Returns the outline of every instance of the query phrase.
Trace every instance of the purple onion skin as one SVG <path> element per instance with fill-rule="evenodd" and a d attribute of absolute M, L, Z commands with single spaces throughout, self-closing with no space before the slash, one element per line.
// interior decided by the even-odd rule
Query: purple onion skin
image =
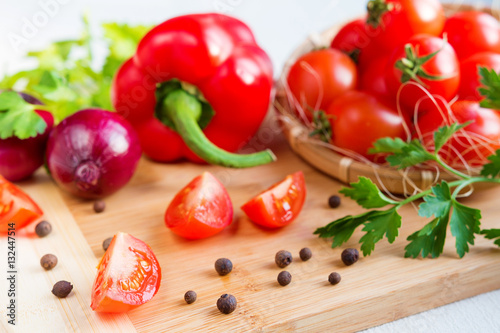
<path fill-rule="evenodd" d="M 142 153 L 137 134 L 127 121 L 118 114 L 98 109 L 85 109 L 74 114 L 65 119 L 53 129 L 48 142 L 46 160 L 48 168 L 53 178 L 61 188 L 79 197 L 93 199 L 105 197 L 115 192 L 127 184 L 134 173 Z"/>
<path fill-rule="evenodd" d="M 34 137 L 22 140 L 16 137 L 12 137 L 5 139 L 0 139 L 0 174 L 4 176 L 7 180 L 14 182 L 29 178 L 44 162 L 45 150 L 49 135 L 54 123 L 54 118 L 49 112 L 40 110 L 35 110 L 43 119 L 47 124 L 46 130 L 42 133 Z M 30 95 L 23 93 L 17 93 L 27 102 L 36 105 L 43 105 L 40 101 Z"/>

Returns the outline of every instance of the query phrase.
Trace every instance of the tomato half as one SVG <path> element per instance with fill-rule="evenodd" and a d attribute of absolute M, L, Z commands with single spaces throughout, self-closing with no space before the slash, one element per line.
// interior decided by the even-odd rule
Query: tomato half
<path fill-rule="evenodd" d="M 476 53 L 485 52 L 491 52 L 500 53 L 500 24 L 494 17 L 486 13 L 479 11 L 460 11 L 447 19 L 442 35 L 446 35 L 450 44 L 452 45 L 460 59 L 465 59 Z"/>
<path fill-rule="evenodd" d="M 375 156 L 368 154 L 368 150 L 373 147 L 373 143 L 380 138 L 388 137 L 406 139 L 406 133 L 403 125 L 404 123 L 403 119 L 394 107 L 382 100 L 366 92 L 352 91 L 343 95 L 334 102 L 326 112 L 329 117 L 332 128 L 332 144 L 339 148 L 349 150 L 361 155 L 371 160 L 375 160 Z"/>
<path fill-rule="evenodd" d="M 500 54 L 489 52 L 484 52 L 473 55 L 461 62 L 460 68 L 461 74 L 461 80 L 458 94 L 459 94 L 460 99 L 463 99 L 479 101 L 483 99 L 483 95 L 482 97 L 478 90 L 480 84 L 480 76 L 478 72 L 478 67 L 484 67 L 495 70 L 496 72 L 500 72 Z"/>
<path fill-rule="evenodd" d="M 188 239 L 199 239 L 208 237 L 218 233 L 232 222 L 233 216 L 233 207 L 229 195 L 224 187 L 213 175 L 208 172 L 204 172 L 203 174 L 195 178 L 177 194 L 167 208 L 165 215 L 165 222 L 168 228 L 173 232 L 178 235 Z"/>
<path fill-rule="evenodd" d="M 246 203 L 241 208 L 253 223 L 269 228 L 277 228 L 285 226 L 291 223 L 299 214 L 302 209 L 306 195 L 306 187 L 303 173 L 300 171 L 288 176 L 280 182 L 275 184 Z"/>
<path fill-rule="evenodd" d="M 403 81 L 403 71 L 396 67 L 397 62 L 408 58 L 405 51 L 406 45 L 411 45 L 416 55 L 419 59 L 430 55 L 435 52 L 438 53 L 419 67 L 427 74 L 436 78 L 434 79 L 428 79 L 424 75 L 417 73 L 414 78 L 409 79 L 409 82 L 415 82 L 419 83 L 432 95 L 440 95 L 448 101 L 455 97 L 460 83 L 460 68 L 457 56 L 449 43 L 440 38 L 427 35 L 418 35 L 411 38 L 408 43 L 399 47 L 391 57 L 388 63 L 386 75 L 386 81 L 389 92 L 395 96 L 401 88 L 400 101 L 402 105 L 407 111 L 409 116 L 413 116 L 415 106 L 426 94 L 420 87 L 412 84 L 405 85 L 402 89 Z M 414 64 L 417 61 L 410 61 Z"/>
<path fill-rule="evenodd" d="M 451 105 L 450 113 L 445 109 L 441 109 L 441 112 L 436 108 L 430 110 L 419 117 L 417 125 L 422 136 L 422 140 L 427 148 L 432 150 L 434 149 L 433 134 L 435 130 L 444 125 L 449 125 L 453 123 L 464 123 L 472 120 L 472 123 L 457 133 L 447 142 L 440 152 L 440 156 L 447 164 L 460 169 L 464 169 L 464 160 L 470 166 L 479 166 L 489 162 L 486 158 L 494 153 L 497 149 L 500 149 L 500 111 L 480 107 L 478 102 L 474 101 L 458 101 Z"/>
<path fill-rule="evenodd" d="M 98 272 L 92 288 L 91 307 L 95 312 L 126 312 L 135 308 L 151 300 L 159 289 L 161 281 L 161 269 L 156 257 L 150 247 L 142 241 L 128 234 L 121 232 L 115 235 L 110 245 L 98 266 Z"/>
<path fill-rule="evenodd" d="M 377 0 L 369 2 L 376 5 L 373 10 L 369 10 L 370 17 L 372 17 L 373 24 L 377 30 L 377 35 L 373 41 L 382 49 L 392 50 L 406 42 L 411 37 L 417 34 L 428 34 L 434 36 L 438 36 L 441 34 L 445 21 L 444 11 L 439 0 Z M 393 7 L 388 11 L 378 11 L 384 4 Z"/>
<path fill-rule="evenodd" d="M 37 204 L 23 191 L 0 175 L 0 232 L 6 234 L 9 228 L 8 224 L 15 222 L 15 229 L 20 229 L 41 218 L 43 214 L 43 212 Z"/>
<path fill-rule="evenodd" d="M 324 50 L 313 51 L 300 57 L 291 67 L 287 77 L 287 82 L 291 92 L 309 119 L 312 119 L 312 111 L 319 110 L 325 110 L 331 103 L 336 98 L 346 91 L 354 89 L 357 83 L 357 72 L 355 63 L 351 58 L 339 50 L 333 49 L 322 49 Z"/>

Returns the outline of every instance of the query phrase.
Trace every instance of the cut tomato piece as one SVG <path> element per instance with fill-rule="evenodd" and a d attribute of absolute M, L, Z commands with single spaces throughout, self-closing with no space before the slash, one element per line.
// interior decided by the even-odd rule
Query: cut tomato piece
<path fill-rule="evenodd" d="M 255 223 L 265 227 L 272 228 L 282 227 L 289 224 L 299 215 L 304 203 L 306 195 L 306 187 L 303 173 L 300 171 L 288 176 L 280 182 L 275 184 L 246 203 L 241 207 L 248 217 Z"/>
<path fill-rule="evenodd" d="M 37 204 L 23 191 L 0 175 L 0 233 L 7 233 L 9 228 L 8 223 L 15 223 L 15 228 L 20 229 L 41 218 L 43 214 L 43 212 Z"/>
<path fill-rule="evenodd" d="M 203 174 L 195 178 L 176 195 L 168 207 L 165 214 L 165 222 L 168 228 L 177 235 L 190 239 L 199 239 L 208 237 L 218 233 L 232 222 L 233 216 L 233 207 L 229 195 L 224 187 L 213 175 L 208 172 L 204 172 Z"/>
<path fill-rule="evenodd" d="M 120 232 L 114 236 L 107 251 L 98 266 L 98 272 L 92 290 L 92 297 L 91 308 L 97 312 L 126 312 L 135 308 L 151 300 L 159 289 L 161 280 L 161 270 L 158 261 L 150 247 L 140 240 L 128 234 Z"/>

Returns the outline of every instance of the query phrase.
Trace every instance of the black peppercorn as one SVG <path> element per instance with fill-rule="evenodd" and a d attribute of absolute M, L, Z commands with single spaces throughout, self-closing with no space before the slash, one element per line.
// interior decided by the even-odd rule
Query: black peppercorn
<path fill-rule="evenodd" d="M 73 285 L 69 282 L 62 280 L 63 281 L 59 281 L 53 286 L 52 293 L 59 298 L 66 298 L 73 288 Z"/>
<path fill-rule="evenodd" d="M 334 272 L 329 275 L 328 280 L 330 283 L 330 284 L 334 285 L 338 284 L 341 280 L 341 277 L 339 273 L 335 272 Z"/>
<path fill-rule="evenodd" d="M 44 237 L 51 233 L 52 229 L 52 227 L 50 223 L 46 221 L 42 221 L 36 225 L 35 229 L 35 233 L 40 237 Z"/>
<path fill-rule="evenodd" d="M 106 239 L 105 239 L 102 244 L 102 247 L 104 251 L 108 251 L 106 250 L 108 249 L 113 238 L 114 237 L 110 237 Z"/>
<path fill-rule="evenodd" d="M 43 256 L 40 261 L 41 266 L 46 270 L 49 270 L 53 268 L 57 265 L 58 261 L 57 257 L 55 255 L 51 254 L 47 254 Z"/>
<path fill-rule="evenodd" d="M 223 294 L 217 301 L 217 307 L 221 313 L 225 314 L 229 314 L 231 313 L 235 310 L 237 306 L 237 302 L 236 298 L 232 295 L 228 294 Z"/>
<path fill-rule="evenodd" d="M 218 259 L 217 259 L 214 266 L 215 266 L 215 269 L 220 276 L 224 276 L 228 274 L 232 271 L 233 265 L 231 261 L 229 259 L 225 258 L 220 258 Z"/>
<path fill-rule="evenodd" d="M 287 271 L 283 271 L 279 273 L 277 278 L 278 282 L 281 286 L 285 286 L 289 284 L 290 283 L 292 278 L 291 274 Z"/>
<path fill-rule="evenodd" d="M 275 261 L 278 267 L 283 268 L 289 265 L 293 260 L 292 256 L 290 252 L 283 250 L 281 250 L 277 252 L 275 256 Z"/>
<path fill-rule="evenodd" d="M 106 205 L 104 201 L 103 200 L 99 200 L 94 202 L 93 208 L 96 213 L 100 213 L 104 211 L 106 207 Z"/>
<path fill-rule="evenodd" d="M 333 195 L 329 197 L 328 202 L 329 206 L 332 208 L 338 208 L 340 206 L 341 200 L 339 196 L 337 195 Z"/>
<path fill-rule="evenodd" d="M 353 264 L 358 261 L 359 257 L 359 253 L 357 249 L 349 248 L 343 251 L 341 255 L 341 258 L 343 262 L 346 266 L 349 266 Z"/>
<path fill-rule="evenodd" d="M 190 290 L 186 292 L 184 296 L 184 300 L 185 300 L 187 304 L 191 304 L 195 302 L 197 298 L 197 296 L 196 292 Z"/>
<path fill-rule="evenodd" d="M 310 259 L 312 257 L 312 253 L 310 249 L 308 248 L 304 248 L 300 250 L 299 255 L 302 261 L 306 261 Z"/>

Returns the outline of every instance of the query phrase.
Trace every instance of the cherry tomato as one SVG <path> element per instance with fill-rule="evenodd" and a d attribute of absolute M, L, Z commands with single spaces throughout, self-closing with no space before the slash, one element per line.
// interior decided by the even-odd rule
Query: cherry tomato
<path fill-rule="evenodd" d="M 199 239 L 208 237 L 218 233 L 232 222 L 233 216 L 233 207 L 229 195 L 224 187 L 213 175 L 208 172 L 204 172 L 203 174 L 195 178 L 176 195 L 168 207 L 165 214 L 165 222 L 168 228 L 173 232 L 178 235 L 188 239 Z"/>
<path fill-rule="evenodd" d="M 458 101 L 451 105 L 451 110 L 439 112 L 437 108 L 433 109 L 419 116 L 418 123 L 418 128 L 422 135 L 422 140 L 428 149 L 433 150 L 433 133 L 441 126 L 472 121 L 472 123 L 454 135 L 442 149 L 440 153 L 441 158 L 448 164 L 454 167 L 464 169 L 464 163 L 462 157 L 469 166 L 479 166 L 489 162 L 486 158 L 500 148 L 500 111 L 480 107 L 478 102 L 474 101 Z"/>
<path fill-rule="evenodd" d="M 341 51 L 332 49 L 322 49 L 324 50 L 313 51 L 300 57 L 291 67 L 287 77 L 287 82 L 291 92 L 309 119 L 312 119 L 312 111 L 317 110 L 325 110 L 331 103 L 336 98 L 344 92 L 355 88 L 357 83 L 357 73 L 356 66 L 352 59 Z"/>
<path fill-rule="evenodd" d="M 486 13 L 478 11 L 460 11 L 447 19 L 442 35 L 446 35 L 450 44 L 452 45 L 460 59 L 464 59 L 476 53 L 485 52 L 491 52 L 500 53 L 500 23 L 493 17 Z"/>
<path fill-rule="evenodd" d="M 432 95 L 439 95 L 449 101 L 456 96 L 460 80 L 460 71 L 458 59 L 452 47 L 441 38 L 424 35 L 418 35 L 411 38 L 406 45 L 399 47 L 391 57 L 388 63 L 386 75 L 386 81 L 389 92 L 396 96 L 400 88 L 400 101 L 403 107 L 409 112 L 409 116 L 413 116 L 415 106 L 426 94 L 421 87 L 413 84 L 406 85 L 402 88 L 404 76 L 402 70 L 397 68 L 396 64 L 406 58 L 414 65 L 417 59 L 410 59 L 404 50 L 409 44 L 413 48 L 415 55 L 420 59 L 433 53 L 438 53 L 419 67 L 425 73 L 436 78 L 432 80 L 424 77 L 423 72 L 418 72 L 410 81 L 420 83 Z M 410 66 L 406 70 L 415 72 L 417 69 Z"/>
<path fill-rule="evenodd" d="M 98 272 L 92 288 L 91 307 L 95 312 L 126 312 L 135 308 L 151 300 L 157 292 L 160 286 L 161 280 L 161 269 L 157 259 L 149 246 L 142 241 L 128 234 L 120 232 L 114 236 L 105 254 L 98 265 Z"/>
<path fill-rule="evenodd" d="M 387 137 L 406 139 L 406 133 L 403 124 L 403 119 L 394 108 L 380 99 L 367 93 L 358 91 L 351 91 L 346 93 L 334 101 L 326 112 L 329 117 L 332 128 L 332 144 L 339 148 L 349 150 L 359 154 L 371 160 L 375 160 L 376 157 L 368 154 L 368 150 L 373 147 L 373 143 L 380 138 Z"/>
<path fill-rule="evenodd" d="M 385 11 L 369 10 L 369 21 L 377 30 L 377 35 L 374 39 L 375 43 L 382 49 L 392 50 L 406 42 L 408 39 L 417 34 L 427 34 L 438 37 L 441 33 L 445 22 L 445 15 L 441 3 L 437 0 L 376 0 L 368 2 L 370 7 L 372 3 L 378 8 L 385 5 L 391 6 L 393 10 Z"/>
<path fill-rule="evenodd" d="M 369 47 L 373 45 L 372 40 L 375 34 L 375 29 L 374 29 L 366 23 L 366 18 L 354 20 L 348 23 L 341 28 L 332 40 L 330 47 L 341 51 L 349 55 L 352 59 L 357 60 L 360 58 L 372 58 L 374 47 Z M 378 50 L 380 48 L 376 46 Z"/>
<path fill-rule="evenodd" d="M 303 173 L 300 171 L 288 176 L 280 182 L 275 184 L 246 203 L 241 207 L 252 222 L 267 228 L 277 228 L 285 226 L 289 224 L 299 215 L 304 203 L 306 195 L 306 187 Z"/>
<path fill-rule="evenodd" d="M 359 85 L 361 90 L 371 93 L 380 97 L 387 98 L 390 96 L 388 90 L 386 82 L 386 76 L 387 66 L 389 59 L 386 57 L 380 57 L 375 59 L 367 66 L 362 70 L 359 71 L 360 83 Z"/>
<path fill-rule="evenodd" d="M 500 54 L 489 52 L 485 52 L 481 53 L 475 54 L 461 62 L 460 68 L 461 74 L 461 80 L 459 90 L 458 92 L 460 99 L 474 100 L 479 101 L 483 99 L 483 96 L 479 93 L 478 89 L 481 84 L 480 81 L 480 76 L 478 72 L 478 67 L 484 67 L 495 70 L 496 72 L 500 72 Z"/>
<path fill-rule="evenodd" d="M 10 227 L 9 224 L 13 222 L 15 223 L 15 229 L 20 229 L 41 218 L 43 214 L 42 210 L 39 207 L 26 193 L 0 175 L 0 233 L 7 233 Z"/>

